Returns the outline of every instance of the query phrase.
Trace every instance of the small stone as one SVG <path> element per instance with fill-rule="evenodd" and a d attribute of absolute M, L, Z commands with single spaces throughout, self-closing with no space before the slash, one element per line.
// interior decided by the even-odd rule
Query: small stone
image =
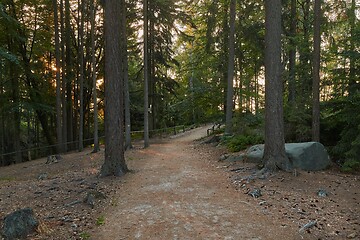
<path fill-rule="evenodd" d="M 220 156 L 219 161 L 223 161 L 227 159 L 229 156 L 226 154 L 224 154 Z"/>
<path fill-rule="evenodd" d="M 48 176 L 48 174 L 46 173 L 41 173 L 40 175 L 39 173 L 38 180 L 43 180 L 47 178 Z"/>
<path fill-rule="evenodd" d="M 263 201 L 259 202 L 259 205 L 261 206 L 267 203 L 266 201 Z"/>
<path fill-rule="evenodd" d="M 352 233 L 348 235 L 347 236 L 348 239 L 354 239 L 358 236 L 357 235 L 354 231 L 354 233 Z"/>
<path fill-rule="evenodd" d="M 322 189 L 320 189 L 319 191 L 318 189 L 317 195 L 320 197 L 324 197 L 328 196 L 328 194 L 326 190 Z"/>
<path fill-rule="evenodd" d="M 262 196 L 261 191 L 261 190 L 256 188 L 254 189 L 247 194 L 251 196 L 253 196 L 251 197 L 257 198 L 261 196 Z"/>
<path fill-rule="evenodd" d="M 60 159 L 61 160 L 62 160 L 62 156 L 60 155 L 49 155 L 47 158 L 46 164 L 58 163 Z"/>
<path fill-rule="evenodd" d="M 89 192 L 84 200 L 84 202 L 90 206 L 92 208 L 94 208 L 95 204 L 95 198 L 94 194 L 90 193 Z"/>

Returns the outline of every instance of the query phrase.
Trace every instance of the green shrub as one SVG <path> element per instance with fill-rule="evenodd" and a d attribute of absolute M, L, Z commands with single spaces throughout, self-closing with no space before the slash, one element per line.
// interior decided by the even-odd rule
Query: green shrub
<path fill-rule="evenodd" d="M 238 135 L 233 137 L 225 136 L 223 137 L 223 141 L 225 141 L 225 143 L 230 152 L 236 152 L 244 150 L 248 147 L 252 145 L 263 143 L 263 141 L 264 141 L 262 137 L 258 135 Z"/>
<path fill-rule="evenodd" d="M 341 170 L 345 172 L 352 172 L 360 170 L 360 161 L 358 160 L 353 159 L 349 160 L 345 161 L 345 162 L 342 167 Z"/>

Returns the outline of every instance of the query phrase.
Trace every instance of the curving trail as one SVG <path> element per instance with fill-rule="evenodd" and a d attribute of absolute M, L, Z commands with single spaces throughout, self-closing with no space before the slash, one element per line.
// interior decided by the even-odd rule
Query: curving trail
<path fill-rule="evenodd" d="M 121 181 L 112 205 L 105 214 L 105 224 L 96 228 L 91 235 L 93 239 L 115 240 L 126 239 L 226 239 L 250 239 L 254 240 L 277 239 L 294 239 L 294 233 L 298 230 L 283 226 L 277 222 L 272 222 L 271 218 L 258 210 L 251 204 L 246 202 L 247 196 L 235 190 L 229 183 L 226 174 L 215 166 L 217 157 L 212 155 L 209 149 L 192 140 L 194 140 L 206 135 L 207 126 L 198 128 L 176 137 L 157 143 L 152 143 L 151 148 L 133 150 L 126 154 L 129 166 L 135 172 L 126 175 Z"/>

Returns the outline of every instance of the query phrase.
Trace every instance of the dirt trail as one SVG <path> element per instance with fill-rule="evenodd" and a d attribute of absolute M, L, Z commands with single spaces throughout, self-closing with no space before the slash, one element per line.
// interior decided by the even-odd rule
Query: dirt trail
<path fill-rule="evenodd" d="M 238 239 L 298 239 L 293 236 L 299 231 L 293 227 L 285 226 L 265 215 L 245 200 L 250 197 L 236 191 L 227 178 L 223 171 L 213 165 L 214 161 L 208 161 L 215 158 L 208 152 L 204 152 L 200 145 L 192 141 L 206 135 L 206 127 L 201 127 L 169 140 L 152 144 L 149 149 L 134 150 L 138 159 L 133 159 L 131 151 L 127 156 L 129 167 L 135 172 L 125 175 L 116 193 L 116 199 L 112 199 L 112 206 L 104 213 L 105 224 L 94 229 L 91 235 L 91 239 L 119 240 L 124 239 Z"/>

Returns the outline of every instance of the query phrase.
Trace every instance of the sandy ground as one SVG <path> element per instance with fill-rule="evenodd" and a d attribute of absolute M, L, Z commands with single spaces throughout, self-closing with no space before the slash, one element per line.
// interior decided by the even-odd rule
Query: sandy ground
<path fill-rule="evenodd" d="M 223 148 L 207 145 L 195 140 L 205 136 L 208 125 L 170 138 L 153 140 L 149 149 L 144 149 L 139 145 L 126 153 L 127 164 L 132 171 L 122 178 L 96 178 L 103 160 L 103 152 L 90 155 L 90 148 L 84 152 L 65 155 L 63 160 L 55 164 L 44 164 L 44 159 L 9 167 L 0 168 L 0 219 L 13 210 L 25 207 L 31 207 L 40 221 L 40 228 L 28 239 L 87 239 L 102 240 L 141 239 L 248 239 L 256 240 L 277 239 L 360 239 L 360 199 L 360 176 L 343 174 L 335 170 L 314 173 L 308 172 L 301 172 L 295 176 L 288 173 L 276 173 L 267 179 L 245 180 L 254 170 L 255 166 L 245 163 L 231 163 L 219 162 L 219 157 L 227 151 Z M 105 194 L 106 199 L 98 198 L 93 208 L 82 201 L 91 190 Z M 261 189 L 262 196 L 256 198 L 248 195 L 254 189 Z M 321 197 L 316 194 L 319 189 L 325 189 L 328 196 Z M 300 229 L 310 222 L 317 223 L 308 228 Z M 46 177 L 38 178 L 45 173 Z"/>

